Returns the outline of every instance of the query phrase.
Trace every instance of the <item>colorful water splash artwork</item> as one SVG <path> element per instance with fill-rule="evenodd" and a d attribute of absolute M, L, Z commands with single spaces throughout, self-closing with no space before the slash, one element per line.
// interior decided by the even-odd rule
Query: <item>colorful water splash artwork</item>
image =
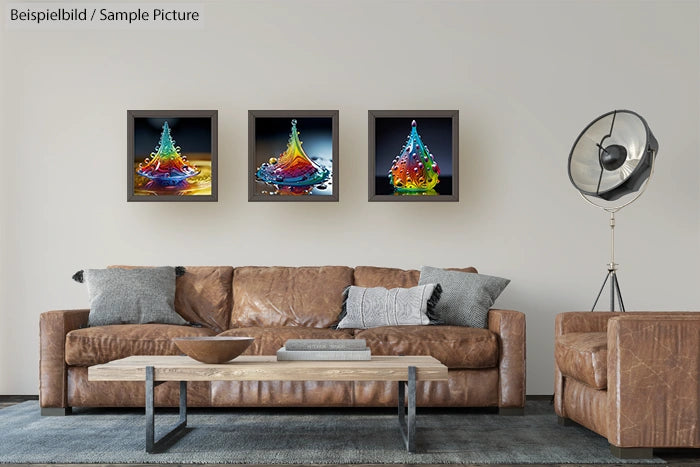
<path fill-rule="evenodd" d="M 277 188 L 276 194 L 298 195 L 311 194 L 314 188 L 325 189 L 331 174 L 330 170 L 309 158 L 302 147 L 303 143 L 300 139 L 297 127 L 297 120 L 293 119 L 286 150 L 277 157 L 271 157 L 268 162 L 262 163 L 256 172 L 256 180 L 273 185 Z"/>
<path fill-rule="evenodd" d="M 392 162 L 388 177 L 396 192 L 411 193 L 432 192 L 434 187 L 439 183 L 440 170 L 436 160 L 422 141 L 417 129 L 417 124 L 414 119 L 411 124 L 411 131 L 400 153 Z"/>
<path fill-rule="evenodd" d="M 159 143 L 155 153 L 152 152 L 143 162 L 138 164 L 137 173 L 142 176 L 147 178 L 156 184 L 162 186 L 171 186 L 180 184 L 187 179 L 200 174 L 201 170 L 187 160 L 186 156 L 182 154 L 180 146 L 175 146 L 175 142 L 172 138 L 167 120 L 163 125 Z"/>

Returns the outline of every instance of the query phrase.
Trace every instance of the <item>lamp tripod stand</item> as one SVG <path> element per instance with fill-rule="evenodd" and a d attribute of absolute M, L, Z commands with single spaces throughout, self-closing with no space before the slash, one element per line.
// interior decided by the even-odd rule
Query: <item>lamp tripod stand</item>
<path fill-rule="evenodd" d="M 616 297 L 619 305 L 620 311 L 625 312 L 624 302 L 623 301 L 617 276 L 617 268 L 618 264 L 614 262 L 614 239 L 615 217 L 615 212 L 613 209 L 610 213 L 611 245 L 611 260 L 608 264 L 608 272 L 592 307 L 591 311 L 594 311 L 602 293 L 608 281 L 610 281 L 610 310 L 611 312 L 615 311 L 615 299 Z"/>
<path fill-rule="evenodd" d="M 608 281 L 610 281 L 610 311 L 615 312 L 615 299 L 617 299 L 620 312 L 626 312 L 617 276 L 617 270 L 618 264 L 614 261 L 615 251 L 615 237 L 614 233 L 615 225 L 615 213 L 621 209 L 629 205 L 641 196 L 647 189 L 649 180 L 654 171 L 654 159 L 652 159 L 650 171 L 650 176 L 646 180 L 639 191 L 632 198 L 620 205 L 612 207 L 603 205 L 595 202 L 582 193 L 578 192 L 584 200 L 590 204 L 607 212 L 610 213 L 611 250 L 611 262 L 607 264 L 608 270 L 602 285 L 593 305 L 590 311 L 594 311 L 597 304 Z"/>

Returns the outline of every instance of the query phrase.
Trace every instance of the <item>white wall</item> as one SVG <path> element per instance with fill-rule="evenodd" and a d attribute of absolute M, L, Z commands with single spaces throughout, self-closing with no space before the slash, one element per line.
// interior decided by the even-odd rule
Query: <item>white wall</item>
<path fill-rule="evenodd" d="M 87 307 L 86 289 L 69 278 L 75 270 L 116 263 L 190 265 L 306 265 L 475 266 L 482 272 L 513 280 L 496 304 L 528 314 L 528 394 L 552 393 L 553 320 L 560 311 L 589 309 L 604 275 L 608 256 L 608 221 L 606 215 L 583 202 L 570 184 L 566 172 L 568 150 L 581 129 L 598 115 L 616 108 L 630 108 L 644 114 L 661 145 L 656 172 L 646 195 L 618 215 L 617 257 L 625 303 L 632 310 L 700 310 L 700 159 L 698 155 L 700 120 L 700 8 L 697 2 L 665 1 L 257 1 L 209 2 L 204 31 L 2 31 L 2 155 L 0 244 L 0 394 L 37 394 L 38 366 L 38 316 L 43 310 Z M 126 203 L 126 109 L 219 109 L 219 203 Z M 368 109 L 460 109 L 460 203 L 367 203 L 367 113 Z M 340 109 L 340 203 L 247 203 L 247 113 L 249 109 Z"/>

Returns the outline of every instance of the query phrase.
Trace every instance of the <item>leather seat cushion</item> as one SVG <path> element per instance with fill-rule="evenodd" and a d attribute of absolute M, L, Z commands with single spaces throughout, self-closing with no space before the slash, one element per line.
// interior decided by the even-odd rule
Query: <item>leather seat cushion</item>
<path fill-rule="evenodd" d="M 450 369 L 480 369 L 497 367 L 499 359 L 498 339 L 495 333 L 487 329 L 456 326 L 388 326 L 355 331 L 355 339 L 365 339 L 373 355 L 430 355 L 436 358 Z"/>
<path fill-rule="evenodd" d="M 277 350 L 284 346 L 287 339 L 353 339 L 351 330 L 339 330 L 316 328 L 309 328 L 294 326 L 288 326 L 284 327 L 252 327 L 231 329 L 220 334 L 218 336 L 255 337 L 254 341 L 242 355 L 276 355 Z"/>
<path fill-rule="evenodd" d="M 239 267 L 234 270 L 233 283 L 233 305 L 230 328 L 277 326 L 297 326 L 321 328 L 327 328 L 336 323 L 342 308 L 343 292 L 348 286 L 352 285 L 353 269 L 345 266 L 324 266 L 322 267 Z"/>
<path fill-rule="evenodd" d="M 182 353 L 171 340 L 174 337 L 203 336 L 211 336 L 216 334 L 210 328 L 159 324 L 128 324 L 90 327 L 71 331 L 66 336 L 65 359 L 67 364 L 73 366 L 87 366 L 104 363 L 114 360 L 134 355 L 178 355 Z"/>
<path fill-rule="evenodd" d="M 358 266 L 354 269 L 353 278 L 353 285 L 361 287 L 383 287 L 388 289 L 395 288 L 410 288 L 418 285 L 420 274 L 420 270 L 406 270 L 395 268 L 389 268 L 369 266 Z M 447 268 L 451 270 L 472 273 L 477 273 L 476 269 L 472 267 L 466 268 Z"/>
<path fill-rule="evenodd" d="M 596 389 L 607 389 L 607 332 L 575 332 L 557 336 L 555 342 L 555 358 L 557 366 L 563 375 L 574 379 Z"/>

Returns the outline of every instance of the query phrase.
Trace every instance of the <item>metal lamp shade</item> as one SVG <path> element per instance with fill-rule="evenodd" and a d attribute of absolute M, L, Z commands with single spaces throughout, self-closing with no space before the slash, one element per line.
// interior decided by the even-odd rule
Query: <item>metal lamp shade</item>
<path fill-rule="evenodd" d="M 653 159 L 658 151 L 658 143 L 644 119 L 634 112 L 626 110 L 615 110 L 601 116 L 586 127 L 576 140 L 569 155 L 568 171 L 571 182 L 582 194 L 603 199 L 607 201 L 614 201 L 625 195 L 637 191 L 650 176 Z"/>

